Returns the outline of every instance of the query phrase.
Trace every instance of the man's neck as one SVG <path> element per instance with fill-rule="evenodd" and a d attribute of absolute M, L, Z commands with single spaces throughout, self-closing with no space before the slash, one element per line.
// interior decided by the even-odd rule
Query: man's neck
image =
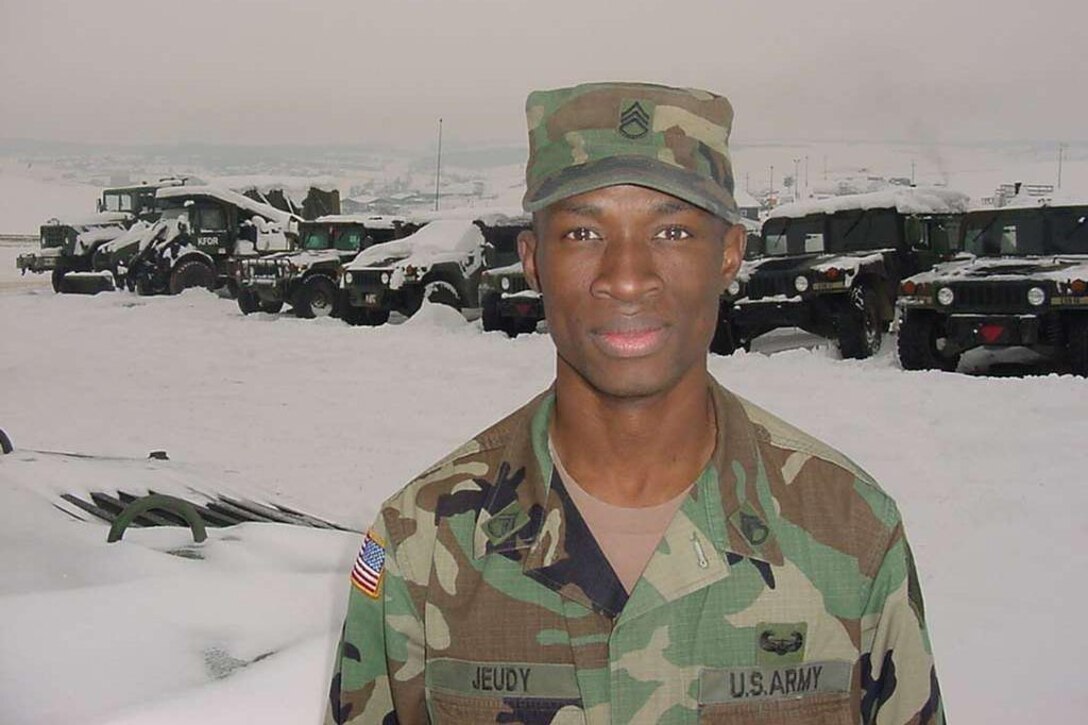
<path fill-rule="evenodd" d="M 569 472 L 594 497 L 615 505 L 637 507 L 656 505 L 669 500 L 689 486 L 699 475 L 714 452 L 717 431 L 708 372 L 696 370 L 672 388 L 657 395 L 634 398 L 617 398 L 601 394 L 573 371 L 560 368 L 556 384 L 556 407 L 550 430 L 553 443 Z"/>

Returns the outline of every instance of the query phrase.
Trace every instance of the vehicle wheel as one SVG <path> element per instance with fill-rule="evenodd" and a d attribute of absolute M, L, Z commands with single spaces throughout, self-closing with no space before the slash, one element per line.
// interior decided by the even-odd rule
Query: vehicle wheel
<path fill-rule="evenodd" d="M 838 333 L 838 340 L 841 356 L 845 359 L 862 359 L 870 357 L 880 350 L 882 339 L 883 324 L 880 318 L 879 304 L 876 292 L 870 286 L 858 285 L 850 289 L 848 305 L 839 318 Z"/>
<path fill-rule="evenodd" d="M 13 450 L 13 446 L 9 437 L 1 428 L 0 430 L 0 453 L 7 454 L 11 453 Z"/>
<path fill-rule="evenodd" d="M 256 312 L 262 307 L 258 295 L 252 290 L 247 288 L 243 288 L 238 291 L 237 302 L 240 310 L 245 316 Z"/>
<path fill-rule="evenodd" d="M 390 314 L 389 310 L 347 306 L 342 313 L 343 320 L 351 325 L 374 326 L 380 326 L 388 321 Z"/>
<path fill-rule="evenodd" d="M 60 268 L 54 268 L 51 274 L 51 281 L 52 287 L 55 293 L 60 293 L 64 291 L 64 270 Z"/>
<path fill-rule="evenodd" d="M 463 308 L 463 302 L 459 293 L 454 285 L 448 281 L 440 279 L 435 279 L 425 283 L 422 298 L 432 303 L 447 305 L 459 311 Z"/>
<path fill-rule="evenodd" d="M 177 294 L 186 288 L 203 287 L 210 290 L 214 289 L 216 281 L 216 275 L 213 269 L 205 263 L 194 259 L 181 262 L 171 273 L 169 287 L 170 294 Z"/>
<path fill-rule="evenodd" d="M 315 274 L 304 281 L 296 297 L 294 308 L 296 316 L 307 319 L 318 317 L 331 317 L 337 312 L 337 289 L 335 283 L 330 279 L 322 274 Z"/>
<path fill-rule="evenodd" d="M 738 347 L 733 328 L 730 322 L 728 314 L 724 305 L 720 308 L 713 338 L 710 344 L 710 352 L 725 356 L 733 354 Z"/>
<path fill-rule="evenodd" d="M 282 309 L 284 305 L 284 301 L 281 298 L 276 300 L 261 300 L 259 304 L 261 311 L 271 314 L 279 313 Z"/>
<path fill-rule="evenodd" d="M 1073 374 L 1088 377 L 1088 316 L 1078 316 L 1071 319 L 1068 329 L 1067 348 Z"/>
<path fill-rule="evenodd" d="M 923 370 L 938 369 L 950 372 L 954 371 L 958 365 L 960 355 L 947 355 L 942 352 L 945 336 L 944 325 L 939 316 L 932 312 L 921 310 L 908 310 L 903 318 L 898 331 L 897 350 L 901 366 L 906 370 Z"/>

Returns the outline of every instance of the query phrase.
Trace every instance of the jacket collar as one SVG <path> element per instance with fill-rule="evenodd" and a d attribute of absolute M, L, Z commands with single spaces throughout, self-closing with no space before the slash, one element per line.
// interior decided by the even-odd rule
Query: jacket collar
<path fill-rule="evenodd" d="M 554 470 L 547 446 L 548 425 L 556 396 L 552 389 L 530 402 L 516 417 L 518 423 L 509 427 L 496 478 L 478 516 L 474 533 L 474 557 L 497 554 L 522 564 L 523 572 L 564 596 L 614 618 L 623 610 L 624 620 L 651 606 L 651 601 L 669 601 L 727 576 L 730 563 L 747 557 L 764 565 L 782 565 L 783 555 L 774 532 L 777 517 L 768 484 L 766 467 L 757 444 L 757 430 L 737 398 L 708 376 L 719 434 L 711 460 L 668 528 L 642 578 L 654 588 L 654 595 L 642 603 L 643 580 L 632 593 L 631 602 L 589 531 Z"/>

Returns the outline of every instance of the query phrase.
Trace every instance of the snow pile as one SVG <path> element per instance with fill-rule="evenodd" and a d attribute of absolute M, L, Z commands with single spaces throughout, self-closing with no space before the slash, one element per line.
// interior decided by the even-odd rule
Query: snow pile
<path fill-rule="evenodd" d="M 186 185 L 160 188 L 156 193 L 157 199 L 164 199 L 183 198 L 198 195 L 221 201 L 235 206 L 261 218 L 276 222 L 286 229 L 298 218 L 294 215 L 278 209 L 268 204 L 255 201 L 232 190 L 211 185 Z"/>

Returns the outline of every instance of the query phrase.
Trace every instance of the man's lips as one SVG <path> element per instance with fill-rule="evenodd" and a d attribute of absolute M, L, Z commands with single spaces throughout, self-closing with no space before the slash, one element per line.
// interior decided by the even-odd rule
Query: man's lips
<path fill-rule="evenodd" d="M 619 357 L 638 357 L 650 354 L 660 348 L 666 338 L 668 327 L 660 321 L 641 321 L 639 322 L 626 322 L 603 327 L 593 331 L 593 337 L 606 353 Z"/>

